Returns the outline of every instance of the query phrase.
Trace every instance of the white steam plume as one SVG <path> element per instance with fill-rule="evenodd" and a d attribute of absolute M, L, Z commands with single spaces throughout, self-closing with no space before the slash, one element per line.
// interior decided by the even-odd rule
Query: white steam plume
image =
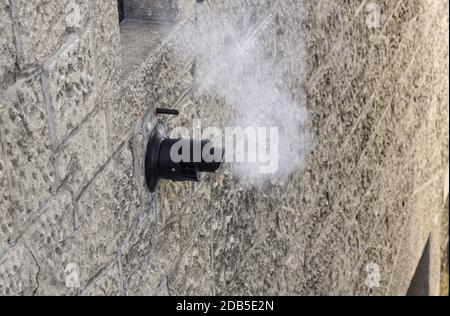
<path fill-rule="evenodd" d="M 237 163 L 232 166 L 233 173 L 237 176 L 246 179 L 255 184 L 259 184 L 270 179 L 284 179 L 295 171 L 303 166 L 310 152 L 310 137 L 306 128 L 308 117 L 306 106 L 306 99 L 300 103 L 294 102 L 287 92 L 282 90 L 283 85 L 283 74 L 282 67 L 276 64 L 273 58 L 266 53 L 263 43 L 258 41 L 259 32 L 264 32 L 264 25 L 260 25 L 257 29 L 250 26 L 248 30 L 236 29 L 223 13 L 211 10 L 207 17 L 207 24 L 198 24 L 190 28 L 185 28 L 180 41 L 175 44 L 179 53 L 185 55 L 196 55 L 197 81 L 199 92 L 219 97 L 232 106 L 234 110 L 234 120 L 226 125 L 233 127 L 279 127 L 278 170 L 275 174 L 261 174 L 259 164 L 247 163 Z M 287 56 L 296 56 L 296 52 L 292 52 Z"/>

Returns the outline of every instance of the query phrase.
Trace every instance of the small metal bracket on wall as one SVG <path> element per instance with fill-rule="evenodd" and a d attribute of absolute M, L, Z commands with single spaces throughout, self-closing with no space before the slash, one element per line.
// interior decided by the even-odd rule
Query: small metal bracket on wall
<path fill-rule="evenodd" d="M 196 182 L 200 181 L 200 172 L 215 173 L 220 167 L 223 161 L 225 151 L 221 148 L 215 148 L 209 140 L 173 139 L 169 138 L 163 125 L 159 122 L 152 131 L 148 141 L 145 160 L 145 176 L 148 189 L 153 193 L 156 191 L 159 180 L 164 179 L 174 181 L 191 181 Z M 156 114 L 179 115 L 177 110 L 157 108 Z M 208 153 L 213 159 L 204 159 L 204 153 Z M 182 157 L 179 161 L 172 156 L 175 152 L 178 157 Z"/>

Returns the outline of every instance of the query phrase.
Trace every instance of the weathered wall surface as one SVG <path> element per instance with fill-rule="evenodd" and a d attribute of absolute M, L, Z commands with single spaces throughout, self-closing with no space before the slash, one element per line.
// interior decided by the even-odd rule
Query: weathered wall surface
<path fill-rule="evenodd" d="M 116 1 L 40 1 L 0 0 L 0 294 L 164 295 L 169 294 L 405 294 L 428 238 L 445 217 L 442 198 L 448 155 L 448 1 L 379 1 L 383 15 L 378 28 L 367 27 L 367 1 L 208 1 L 151 1 L 150 6 L 173 12 L 174 22 L 162 30 L 160 25 L 146 25 L 145 43 L 152 43 L 144 60 L 127 61 L 134 52 L 121 50 L 120 35 L 129 50 L 137 48 L 129 38 L 138 38 L 143 26 L 127 20 L 119 33 Z M 286 179 L 255 187 L 236 178 L 225 168 L 216 176 L 207 176 L 201 184 L 161 183 L 159 192 L 151 196 L 144 187 L 143 168 L 145 141 L 157 118 L 152 114 L 158 105 L 180 109 L 182 116 L 165 120 L 169 129 L 176 126 L 191 126 L 194 117 L 221 126 L 233 114 L 231 104 L 196 88 L 202 79 L 195 67 L 196 56 L 180 55 L 175 45 L 185 40 L 182 30 L 193 27 L 201 32 L 216 24 L 218 13 L 241 31 L 249 47 L 256 37 L 275 64 L 283 66 L 284 87 L 294 99 L 306 100 L 310 116 L 308 127 L 314 139 L 314 149 L 305 166 Z M 380 286 L 369 289 L 366 280 L 374 263 L 380 268 Z M 76 276 L 79 268 L 79 289 L 66 276 Z M 135 9 L 136 0 L 128 4 Z"/>

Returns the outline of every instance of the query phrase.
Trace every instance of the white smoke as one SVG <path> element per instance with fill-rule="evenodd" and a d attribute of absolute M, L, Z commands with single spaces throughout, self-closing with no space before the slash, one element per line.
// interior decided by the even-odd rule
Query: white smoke
<path fill-rule="evenodd" d="M 221 98 L 234 109 L 234 120 L 226 125 L 232 127 L 254 127 L 279 128 L 278 163 L 278 171 L 274 174 L 262 174 L 259 163 L 237 163 L 232 166 L 233 173 L 237 176 L 258 184 L 269 179 L 283 179 L 302 167 L 309 153 L 310 137 L 306 129 L 308 114 L 306 107 L 306 99 L 300 103 L 293 102 L 287 91 L 283 91 L 283 70 L 266 51 L 263 44 L 258 41 L 258 35 L 264 31 L 264 25 L 256 31 L 253 24 L 247 29 L 236 29 L 227 18 L 226 14 L 211 9 L 207 16 L 207 23 L 198 22 L 195 26 L 184 28 L 183 34 L 176 44 L 180 54 L 196 56 L 197 87 L 200 93 L 204 93 Z M 287 56 L 297 56 L 294 51 Z M 247 11 L 241 14 L 246 15 Z"/>

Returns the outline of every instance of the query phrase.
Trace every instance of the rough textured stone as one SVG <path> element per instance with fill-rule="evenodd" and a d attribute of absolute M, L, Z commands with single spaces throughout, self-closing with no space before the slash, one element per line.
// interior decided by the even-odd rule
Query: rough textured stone
<path fill-rule="evenodd" d="M 27 223 L 35 218 L 44 202 L 50 197 L 56 185 L 54 165 L 46 113 L 43 101 L 41 84 L 39 78 L 35 76 L 28 79 L 21 80 L 7 92 L 6 99 L 8 106 L 6 111 L 2 113 L 0 119 L 1 123 L 0 130 L 4 144 L 6 167 L 9 171 L 11 179 L 11 187 L 10 198 L 17 221 L 17 228 L 21 231 L 26 227 Z"/>
<path fill-rule="evenodd" d="M 39 286 L 37 279 L 39 272 L 39 267 L 36 262 L 31 251 L 24 245 L 18 245 L 9 251 L 8 256 L 4 260 L 0 262 L 0 294 L 3 296 L 30 296 L 36 293 Z"/>
<path fill-rule="evenodd" d="M 178 230 L 178 225 L 175 223 L 159 233 L 149 249 L 143 249 L 139 246 L 134 248 L 138 251 L 139 263 L 133 270 L 126 260 L 124 263 L 124 271 L 127 284 L 127 294 L 131 296 L 143 296 L 154 295 L 166 281 L 165 275 L 171 268 L 174 262 L 182 250 L 182 242 Z M 139 244 L 147 243 L 148 241 L 141 240 Z"/>
<path fill-rule="evenodd" d="M 211 296 L 214 292 L 213 277 L 213 269 L 211 257 L 211 222 L 207 221 L 200 229 L 197 235 L 191 240 L 190 245 L 183 250 L 172 271 L 167 279 L 166 285 L 168 294 L 177 296 L 184 295 L 206 295 Z"/>
<path fill-rule="evenodd" d="M 111 94 L 111 86 L 114 86 L 121 76 L 122 62 L 120 52 L 121 52 L 119 26 L 117 22 L 119 18 L 117 10 L 117 1 L 113 0 L 105 1 L 91 1 L 92 9 L 93 47 L 93 54 L 95 54 L 95 71 L 96 83 L 100 95 Z"/>
<path fill-rule="evenodd" d="M 161 43 L 169 30 L 168 26 L 164 24 L 159 24 L 143 20 L 125 20 L 120 24 L 121 54 L 123 65 L 123 74 L 124 78 L 128 78 L 131 74 L 134 71 L 142 65 L 151 54 L 151 52 L 157 48 Z"/>
<path fill-rule="evenodd" d="M 43 64 L 44 60 L 55 52 L 64 41 L 64 34 L 73 30 L 80 30 L 84 29 L 85 24 L 89 17 L 89 1 L 85 0 L 66 0 L 54 2 L 55 1 L 43 0 L 31 2 L 24 0 L 15 1 L 16 26 L 19 39 L 18 39 L 20 47 L 19 56 L 19 65 L 21 69 L 25 69 L 30 66 Z"/>
<path fill-rule="evenodd" d="M 223 203 L 218 202 L 217 232 L 214 237 L 216 281 L 218 293 L 237 294 L 288 293 L 303 294 L 358 293 L 366 284 L 359 279 L 358 285 L 345 283 L 354 276 L 353 271 L 366 268 L 361 261 L 376 239 L 385 242 L 384 248 L 376 248 L 384 259 L 378 263 L 390 271 L 400 238 L 396 232 L 403 221 L 402 194 L 408 195 L 410 170 L 399 167 L 410 158 L 396 156 L 396 152 L 402 150 L 418 122 L 420 110 L 411 109 L 393 97 L 399 89 L 396 85 L 406 74 L 415 57 L 413 49 L 421 33 L 415 24 L 416 20 L 407 18 L 422 11 L 417 3 L 405 5 L 383 4 L 383 10 L 394 16 L 387 25 L 386 37 L 373 37 L 364 24 L 364 18 L 347 22 L 345 18 L 360 10 L 341 6 L 333 8 L 327 0 L 309 5 L 316 13 L 309 11 L 307 17 L 313 23 L 323 23 L 315 26 L 305 36 L 308 47 L 308 71 L 312 72 L 308 91 L 309 107 L 312 112 L 311 128 L 319 142 L 309 164 L 301 175 L 296 174 L 285 187 L 280 198 L 275 200 L 266 190 L 257 193 L 251 190 L 241 189 L 239 185 L 218 180 L 219 188 L 211 201 L 219 201 L 223 192 L 230 192 Z M 303 25 L 290 19 L 293 3 L 281 2 L 277 11 L 283 18 L 278 23 L 277 53 L 281 62 L 290 62 L 289 68 L 299 70 L 294 73 L 286 72 L 286 80 L 291 81 L 296 95 L 302 92 L 294 86 L 301 84 L 296 77 L 304 70 L 295 58 L 282 57 L 284 52 L 296 51 L 289 40 Z M 285 220 L 293 221 L 284 233 L 289 243 L 280 242 L 281 236 L 273 232 L 275 223 L 280 226 L 279 218 L 272 219 L 270 212 L 280 214 L 274 211 L 289 206 L 294 208 L 292 212 L 283 211 Z M 430 141 L 424 141 L 423 145 L 418 146 L 416 155 L 423 157 L 425 143 L 437 144 Z M 335 48 L 328 36 L 340 33 L 345 37 L 336 36 Z M 396 104 L 398 116 L 391 116 L 390 107 Z M 402 210 L 398 215 L 386 217 L 392 210 Z M 346 40 L 357 46 L 346 51 Z M 277 272 L 255 273 L 274 267 Z M 254 218 L 264 218 L 266 225 L 256 222 Z M 377 292 L 387 292 L 386 282 Z M 380 229 L 379 235 L 371 232 L 374 226 Z M 239 235 L 238 243 L 224 242 L 228 239 L 233 241 Z M 324 14 L 320 8 L 331 10 Z M 335 105 L 341 98 L 345 103 Z M 407 91 L 407 87 L 400 87 L 401 91 Z M 421 24 L 427 19 L 418 18 Z M 408 125 L 398 126 L 399 121 Z M 265 201 L 264 194 L 271 196 Z M 439 143 L 446 146 L 442 138 Z M 429 167 L 437 165 L 428 162 Z M 253 263 L 247 268 L 246 262 Z M 303 265 L 307 269 L 297 269 Z M 262 35 L 267 39 L 271 35 Z M 436 122 L 437 116 L 431 118 Z"/>
<path fill-rule="evenodd" d="M 66 0 L 57 2 L 15 0 L 0 4 L 0 69 L 6 74 L 0 82 L 1 149 L 0 158 L 0 292 L 7 294 L 158 295 L 215 294 L 224 295 L 364 295 L 405 294 L 427 240 L 433 253 L 448 246 L 448 213 L 442 216 L 442 185 L 448 160 L 448 2 L 429 0 L 377 0 L 381 10 L 379 25 L 369 27 L 369 1 L 296 0 L 204 1 L 126 1 L 126 19 L 119 28 L 115 1 Z M 309 112 L 306 128 L 312 136 L 312 150 L 304 165 L 287 177 L 256 184 L 236 176 L 228 164 L 198 184 L 161 181 L 158 192 L 150 195 L 145 186 L 144 163 L 147 137 L 159 120 L 170 130 L 180 126 L 191 129 L 193 120 L 200 117 L 203 125 L 228 126 L 236 117 L 236 102 L 203 85 L 210 77 L 200 63 L 220 60 L 236 40 L 241 50 L 267 63 L 270 74 L 256 73 Z M 72 262 L 80 268 L 81 289 L 66 286 L 66 266 Z M 81 4 L 81 25 L 78 29 L 64 11 L 69 3 Z M 181 110 L 180 117 L 155 117 L 154 110 L 159 106 Z M 437 283 L 436 262 L 431 261 L 430 290 Z M 224 87 L 229 76 L 224 72 L 212 78 Z M 217 40 L 212 42 L 207 37 L 219 29 Z M 209 66 L 211 72 L 221 69 L 220 62 Z"/>
<path fill-rule="evenodd" d="M 171 217 L 162 225 L 148 217 L 145 224 L 140 227 L 139 232 L 126 253 L 123 259 L 123 268 L 127 285 L 127 294 L 132 295 L 153 295 L 167 287 L 171 287 L 168 283 L 180 281 L 172 279 L 168 280 L 165 276 L 180 272 L 172 272 L 184 267 L 179 265 L 191 265 L 192 260 L 200 260 L 204 262 L 210 262 L 209 253 L 206 259 L 206 247 L 210 247 L 206 243 L 210 235 L 209 231 L 204 224 L 209 220 L 204 218 L 209 210 L 210 188 L 204 186 L 193 195 L 193 199 L 182 208 L 174 211 Z M 201 288 L 206 293 L 212 291 L 211 284 L 208 284 L 208 289 L 203 289 L 202 285 L 193 280 L 186 289 L 172 289 L 181 293 L 188 291 L 192 293 Z M 186 248 L 192 248 L 201 247 L 197 256 L 189 257 L 189 251 L 185 253 Z M 202 275 L 204 283 L 209 278 Z M 201 246 L 197 245 L 196 241 L 202 242 Z M 213 272 L 208 269 L 208 276 Z M 177 278 L 183 278 L 180 274 Z M 203 267 L 199 270 L 205 271 Z M 197 272 L 196 276 L 201 275 Z M 178 266 L 174 265 L 179 262 Z"/>
<path fill-rule="evenodd" d="M 123 295 L 121 287 L 120 275 L 118 265 L 116 264 L 110 268 L 104 275 L 102 275 L 100 279 L 95 282 L 83 291 L 82 295 L 89 296 L 119 296 Z"/>
<path fill-rule="evenodd" d="M 173 47 L 174 37 L 180 34 L 177 31 L 184 25 L 180 22 L 162 41 L 150 50 L 141 62 L 143 66 L 132 72 L 128 72 L 129 74 L 118 96 L 120 102 L 111 106 L 112 134 L 114 139 L 122 139 L 123 135 L 127 135 L 137 121 L 147 113 L 152 113 L 158 105 L 158 101 L 167 93 L 176 88 L 181 80 L 185 80 L 185 75 L 190 72 L 192 65 L 193 57 L 186 57 L 178 55 Z M 126 49 L 123 56 L 126 60 Z"/>
<path fill-rule="evenodd" d="M 74 215 L 73 210 L 72 197 L 70 193 L 62 191 L 49 201 L 38 218 L 30 227 L 23 237 L 24 242 L 33 253 L 33 255 L 39 267 L 39 272 L 37 279 L 39 286 L 36 291 L 36 295 L 72 295 L 77 293 L 77 289 L 68 287 L 66 280 L 66 270 L 69 265 L 78 263 L 77 250 L 75 247 L 74 236 L 74 225 L 73 221 Z"/>
<path fill-rule="evenodd" d="M 133 157 L 131 149 L 125 145 L 105 168 L 94 180 L 89 187 L 79 198 L 77 210 L 78 223 L 77 240 L 80 259 L 81 279 L 83 283 L 114 260 L 127 235 L 132 228 L 140 210 L 139 197 L 134 181 Z"/>
<path fill-rule="evenodd" d="M 158 237 L 160 236 L 162 227 L 158 224 L 155 218 L 155 208 L 142 213 L 139 215 L 139 219 L 135 224 L 135 225 L 121 247 L 119 261 L 121 264 L 124 277 L 124 288 L 127 293 L 141 291 L 137 288 L 133 289 L 132 285 L 129 292 L 130 284 L 129 280 L 135 277 L 132 275 L 139 273 L 140 269 L 146 264 L 150 254 L 154 251 L 153 247 L 158 241 Z M 173 242 L 179 239 L 168 238 Z M 147 285 L 140 284 L 146 289 Z M 151 283 L 149 286 L 153 286 Z M 169 234 L 168 236 L 173 236 Z"/>
<path fill-rule="evenodd" d="M 98 170 L 107 160 L 109 151 L 108 152 L 107 120 L 104 110 L 99 110 L 87 119 L 87 121 L 77 130 L 76 134 L 65 143 L 60 153 L 57 154 L 56 158 L 58 166 L 58 174 L 63 184 L 67 184 L 71 190 L 75 195 L 79 195 L 81 191 L 89 182 Z"/>
<path fill-rule="evenodd" d="M 6 165 L 4 159 L 3 150 L 1 145 L 0 147 L 0 258 L 2 258 L 4 254 L 9 247 L 9 243 L 13 235 L 13 220 L 11 215 L 12 211 L 9 199 L 9 186 L 7 178 L 7 174 Z"/>
<path fill-rule="evenodd" d="M 75 34 L 70 35 L 67 41 L 60 49 L 57 54 L 44 65 L 44 73 L 43 80 L 46 91 L 46 101 L 52 113 L 54 121 L 54 134 L 56 144 L 58 144 L 75 128 L 79 125 L 86 116 L 95 106 L 95 99 L 93 95 L 95 91 L 95 53 L 92 48 L 92 31 L 88 30 L 80 36 Z"/>
<path fill-rule="evenodd" d="M 13 25 L 10 13 L 10 8 L 9 1 L 5 0 L 0 1 L 0 34 L 3 34 L 0 38 L 0 89 L 3 89 L 4 83 L 10 81 L 14 72 L 16 57 L 16 49 L 14 43 L 15 43 L 13 29 Z"/>
<path fill-rule="evenodd" d="M 211 196 L 211 209 L 215 214 L 212 225 L 213 229 L 213 249 L 214 260 L 216 293 L 220 295 L 227 293 L 226 290 L 229 284 L 236 276 L 241 264 L 245 265 L 244 260 L 251 250 L 254 245 L 267 237 L 268 231 L 276 223 L 274 219 L 276 214 L 271 207 L 265 206 L 267 202 L 272 203 L 268 195 L 268 190 L 259 190 L 259 194 L 253 194 L 246 188 L 239 185 L 236 180 L 229 176 L 222 177 L 216 179 Z M 229 192 L 224 195 L 223 192 Z M 256 283 L 251 286 L 257 286 Z"/>

